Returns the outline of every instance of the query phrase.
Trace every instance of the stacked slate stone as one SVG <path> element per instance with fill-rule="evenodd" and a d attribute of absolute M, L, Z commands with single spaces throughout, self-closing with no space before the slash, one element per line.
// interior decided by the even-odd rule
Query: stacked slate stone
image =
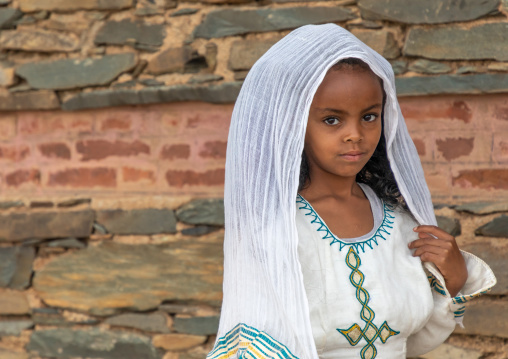
<path fill-rule="evenodd" d="M 438 117 L 441 124 L 452 117 L 469 123 L 470 107 L 483 112 L 487 106 L 468 96 L 463 102 L 455 99 L 463 94 L 498 94 L 508 92 L 508 2 L 503 0 L 425 0 L 333 0 L 316 2 L 312 0 L 187 0 L 0 0 L 0 112 L 0 142 L 9 144 L 0 148 L 1 184 L 13 201 L 0 200 L 0 358 L 137 358 L 202 359 L 215 340 L 221 298 L 222 276 L 223 207 L 221 199 L 176 200 L 174 205 L 162 205 L 140 189 L 137 205 L 98 206 L 101 194 L 121 196 L 115 171 L 97 161 L 107 157 L 138 160 L 133 155 L 163 157 L 167 182 L 188 196 L 186 184 L 222 186 L 225 137 L 208 139 L 209 149 L 186 143 L 170 143 L 159 149 L 156 138 L 152 147 L 122 132 L 131 120 L 112 119 L 117 131 L 108 138 L 82 138 L 82 133 L 91 133 L 97 113 L 86 109 L 187 101 L 232 104 L 252 64 L 281 37 L 300 25 L 333 22 L 345 27 L 389 60 L 395 73 L 400 96 L 454 95 L 452 108 L 444 107 Z M 442 227 L 457 237 L 460 245 L 489 262 L 500 281 L 490 294 L 468 305 L 464 326 L 446 344 L 424 358 L 506 358 L 508 354 L 508 280 L 507 273 L 508 203 L 505 197 L 493 202 L 477 202 L 451 207 L 452 196 L 458 204 L 465 201 L 453 191 L 447 203 L 435 207 Z M 474 145 L 473 133 L 459 139 L 447 132 L 434 145 L 422 132 L 415 142 L 427 165 L 440 158 L 448 164 L 459 158 L 464 161 L 474 148 L 498 149 L 499 154 L 482 161 L 478 171 L 459 171 L 458 180 L 488 198 L 507 189 L 505 165 L 508 153 L 504 139 Z M 21 132 L 33 138 L 48 136 L 37 148 L 60 171 L 54 174 L 31 168 L 24 170 L 18 162 L 38 163 L 27 154 L 37 145 L 23 142 L 25 137 L 15 137 Z M 48 200 L 30 200 L 30 183 L 48 182 L 66 187 Z M 217 161 L 201 178 L 188 169 L 181 171 L 171 160 L 186 161 L 194 151 L 200 162 Z M 76 129 L 75 145 L 54 142 L 58 128 L 86 122 L 90 124 Z M 58 118 L 61 110 L 89 116 L 72 121 L 64 114 L 46 129 L 44 113 Z M 495 124 L 507 123 L 508 111 L 496 95 Z M 187 119 L 187 130 L 209 131 L 202 120 Z M 156 182 L 152 166 L 133 172 L 132 177 L 146 176 Z M 197 197 L 217 196 L 216 186 L 209 190 L 203 185 Z M 66 198 L 85 188 L 92 198 Z M 20 111 L 34 116 L 23 121 L 8 111 Z M 99 167 L 72 168 L 72 164 L 90 161 Z M 437 176 L 431 184 L 435 187 L 445 178 Z M 97 123 L 97 132 L 108 130 L 106 126 Z M 485 129 L 474 122 L 474 130 Z M 34 193 L 45 193 L 41 186 Z"/>
<path fill-rule="evenodd" d="M 433 0 L 408 3 L 402 0 L 336 0 L 315 4 L 299 0 L 248 1 L 208 0 L 179 3 L 172 0 L 114 0 L 110 1 L 2 0 L 0 8 L 0 85 L 5 91 L 0 93 L 0 110 L 62 109 L 73 110 L 112 106 L 195 100 L 216 103 L 233 103 L 247 72 L 258 57 L 284 34 L 300 25 L 332 22 L 341 24 L 392 62 L 397 77 L 399 95 L 455 94 L 460 93 L 496 93 L 508 90 L 508 52 L 506 2 L 498 0 L 475 1 Z M 230 3 L 234 6 L 221 6 Z"/>
<path fill-rule="evenodd" d="M 200 199 L 191 201 L 173 209 L 148 208 L 127 210 L 115 209 L 94 209 L 90 199 L 74 199 L 60 202 L 0 202 L 0 358 L 34 358 L 141 358 L 145 359 L 168 358 L 202 359 L 213 344 L 217 330 L 222 292 L 222 250 L 224 215 L 223 201 L 219 199 Z"/>

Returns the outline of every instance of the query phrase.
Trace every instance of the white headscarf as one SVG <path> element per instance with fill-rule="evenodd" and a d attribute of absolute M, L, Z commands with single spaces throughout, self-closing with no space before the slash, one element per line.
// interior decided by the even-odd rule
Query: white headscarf
<path fill-rule="evenodd" d="M 263 357 L 272 357 L 263 351 L 281 344 L 279 357 L 318 358 L 312 336 L 307 299 L 297 252 L 298 236 L 295 220 L 301 158 L 309 111 L 314 94 L 330 67 L 343 58 L 358 58 L 368 64 L 373 72 L 383 80 L 386 99 L 384 110 L 384 131 L 387 147 L 387 154 L 400 191 L 413 215 L 422 224 L 436 224 L 434 211 L 417 152 L 408 132 L 397 100 L 392 67 L 385 59 L 346 30 L 334 24 L 304 26 L 293 31 L 277 43 L 257 61 L 246 78 L 234 108 L 228 140 L 225 191 L 225 210 L 226 226 L 224 246 L 225 259 L 222 312 L 216 345 L 208 358 L 237 357 L 242 353 L 248 358 L 256 358 L 255 350 Z M 428 266 L 432 273 L 442 282 L 442 277 L 436 269 Z M 257 340 L 264 341 L 265 346 L 251 344 Z"/>

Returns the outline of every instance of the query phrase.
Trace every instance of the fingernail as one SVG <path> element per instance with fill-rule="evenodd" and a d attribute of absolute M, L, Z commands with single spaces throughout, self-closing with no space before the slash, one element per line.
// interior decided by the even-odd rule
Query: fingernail
<path fill-rule="evenodd" d="M 416 231 L 418 227 L 414 227 L 413 230 L 414 231 Z"/>

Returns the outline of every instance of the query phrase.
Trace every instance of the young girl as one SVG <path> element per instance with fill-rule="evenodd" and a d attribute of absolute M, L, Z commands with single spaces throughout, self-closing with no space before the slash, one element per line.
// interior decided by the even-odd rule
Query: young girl
<path fill-rule="evenodd" d="M 459 250 L 454 238 L 437 227 L 432 204 L 417 153 L 407 131 L 396 97 L 393 72 L 389 63 L 344 29 L 332 24 L 300 27 L 275 44 L 252 68 L 243 86 L 234 109 L 228 142 L 225 191 L 226 227 L 225 241 L 224 296 L 218 339 L 208 358 L 405 358 L 430 351 L 444 341 L 464 315 L 463 303 L 488 290 L 496 281 L 491 269 L 477 257 Z"/>

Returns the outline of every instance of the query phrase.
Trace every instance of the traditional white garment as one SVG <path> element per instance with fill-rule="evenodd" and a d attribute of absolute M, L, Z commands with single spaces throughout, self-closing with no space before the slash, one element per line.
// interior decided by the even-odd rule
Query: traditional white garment
<path fill-rule="evenodd" d="M 297 229 L 295 200 L 299 184 L 300 166 L 309 111 L 315 93 L 329 69 L 341 59 L 354 57 L 364 61 L 382 81 L 386 97 L 383 120 L 387 156 L 399 189 L 418 224 L 436 225 L 436 221 L 431 200 L 417 151 L 410 137 L 397 101 L 394 75 L 390 63 L 346 30 L 334 24 L 304 26 L 293 31 L 278 42 L 257 61 L 246 78 L 234 107 L 228 139 L 224 201 L 225 209 L 224 268 L 223 302 L 217 339 L 214 348 L 207 358 L 284 358 L 317 359 L 318 355 L 312 329 L 307 295 L 298 250 L 299 234 Z M 447 296 L 442 275 L 432 263 L 423 264 Z"/>
<path fill-rule="evenodd" d="M 370 232 L 361 237 L 353 239 L 342 239 L 333 234 L 319 215 L 303 197 L 298 195 L 296 220 L 299 237 L 298 251 L 309 305 L 310 319 L 317 352 L 321 359 L 381 358 L 394 359 L 405 359 L 406 355 L 415 356 L 425 353 L 441 344 L 452 332 L 457 322 L 461 322 L 465 311 L 464 302 L 489 289 L 495 281 L 494 275 L 488 266 L 478 258 L 471 255 L 465 257 L 470 275 L 462 293 L 468 293 L 451 299 L 430 273 L 425 272 L 419 257 L 414 257 L 407 245 L 418 237 L 413 228 L 418 225 L 409 215 L 382 202 L 368 186 L 360 184 L 370 202 L 374 218 L 374 226 Z"/>

